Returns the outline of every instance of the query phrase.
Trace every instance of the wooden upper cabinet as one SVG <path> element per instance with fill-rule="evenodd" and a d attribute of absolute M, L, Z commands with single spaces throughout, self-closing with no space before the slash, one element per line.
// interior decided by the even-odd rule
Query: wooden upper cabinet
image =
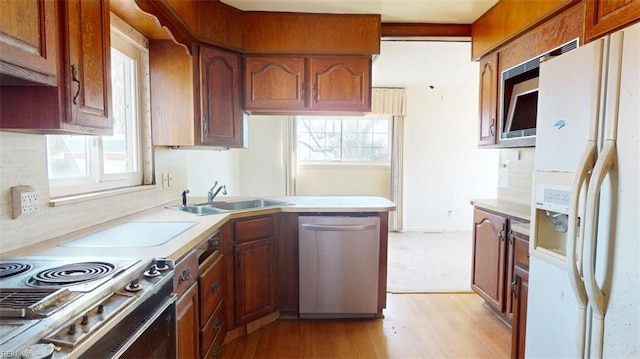
<path fill-rule="evenodd" d="M 585 37 L 588 42 L 602 36 L 620 29 L 640 19 L 640 0 L 593 0 L 585 2 Z"/>
<path fill-rule="evenodd" d="M 480 72 L 479 107 L 479 127 L 478 146 L 492 146 L 496 144 L 497 136 L 497 132 L 498 86 L 499 79 L 498 70 L 498 52 L 494 52 L 480 59 Z"/>
<path fill-rule="evenodd" d="M 244 143 L 245 117 L 241 104 L 240 91 L 240 61 L 239 56 L 233 53 L 201 45 L 199 57 L 200 97 L 200 117 L 201 125 L 196 127 L 196 131 L 200 130 L 199 144 L 232 147 L 243 147 Z"/>
<path fill-rule="evenodd" d="M 21 87 L 14 83 L 0 85 L 0 97 L 2 101 L 0 108 L 0 128 L 18 131 L 51 134 L 56 133 L 102 135 L 111 135 L 113 131 L 113 121 L 110 115 L 111 110 L 110 45 L 110 16 L 108 0 L 70 0 L 57 2 L 59 7 L 58 25 L 51 28 L 60 30 L 61 37 L 58 53 L 56 87 L 21 84 Z M 49 0 L 44 0 L 46 10 Z"/>
<path fill-rule="evenodd" d="M 57 82 L 58 50 L 58 2 L 51 0 L 0 0 L 0 56 L 0 78 L 3 84 L 15 82 L 19 83 L 23 80 L 47 85 L 56 86 Z"/>
<path fill-rule="evenodd" d="M 68 120 L 70 124 L 96 128 L 104 128 L 110 130 L 113 126 L 113 121 L 110 117 L 111 106 L 110 47 L 110 13 L 108 0 L 68 0 L 63 2 L 66 9 L 65 30 L 68 40 L 68 60 L 65 71 L 71 109 L 71 116 Z"/>
<path fill-rule="evenodd" d="M 312 57 L 308 58 L 279 56 L 271 57 L 246 56 L 245 61 L 245 99 L 244 108 L 252 113 L 287 112 L 291 113 L 322 112 L 371 112 L 371 61 L 369 57 Z"/>
<path fill-rule="evenodd" d="M 241 107 L 240 80 L 240 60 L 236 54 L 206 46 L 194 46 L 195 59 L 180 46 L 169 40 L 151 40 L 150 45 L 150 66 L 152 122 L 153 143 L 157 145 L 176 146 L 209 146 L 240 147 L 244 146 L 246 125 L 246 116 Z"/>
<path fill-rule="evenodd" d="M 245 101 L 244 105 L 246 110 L 303 110 L 305 106 L 304 95 L 305 91 L 304 58 L 294 57 L 246 57 L 244 77 L 245 87 Z"/>
<path fill-rule="evenodd" d="M 169 40 L 150 40 L 149 45 L 150 91 L 152 126 L 152 140 L 154 145 L 177 146 L 193 146 L 195 142 L 195 101 L 194 70 L 193 57 L 184 51 L 182 47 Z"/>
<path fill-rule="evenodd" d="M 309 67 L 311 87 L 311 109 L 319 111 L 340 111 L 371 112 L 371 58 L 312 58 L 309 62 Z"/>

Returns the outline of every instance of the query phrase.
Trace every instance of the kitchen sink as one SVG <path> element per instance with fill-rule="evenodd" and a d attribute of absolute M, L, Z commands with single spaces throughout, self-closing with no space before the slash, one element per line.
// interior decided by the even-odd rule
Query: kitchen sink
<path fill-rule="evenodd" d="M 186 206 L 176 205 L 168 207 L 170 209 L 178 210 L 198 215 L 204 215 L 219 214 L 229 212 L 228 210 L 220 209 L 215 207 L 202 205 L 188 205 Z"/>
<path fill-rule="evenodd" d="M 248 209 L 253 209 L 266 207 L 279 206 L 291 205 L 292 203 L 281 201 L 276 200 L 258 199 L 248 200 L 229 202 L 215 202 L 203 203 L 195 205 L 196 206 L 206 208 L 212 208 L 221 210 L 226 211 L 234 211 Z"/>
<path fill-rule="evenodd" d="M 217 214 L 241 210 L 254 209 L 277 206 L 293 205 L 291 203 L 277 200 L 257 199 L 249 200 L 227 202 L 206 202 L 184 206 L 178 205 L 167 207 L 171 209 L 179 210 L 197 215 L 204 215 Z"/>

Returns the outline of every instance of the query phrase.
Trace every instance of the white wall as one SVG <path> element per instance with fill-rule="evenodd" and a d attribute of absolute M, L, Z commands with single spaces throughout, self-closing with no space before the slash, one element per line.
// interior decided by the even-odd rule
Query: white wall
<path fill-rule="evenodd" d="M 214 150 L 208 149 L 186 150 L 180 149 L 180 151 L 185 153 L 187 173 L 187 187 L 190 192 L 189 196 L 206 196 L 208 191 L 217 180 L 219 185 L 226 185 L 228 196 L 240 196 L 240 179 L 239 156 L 239 150 L 235 149 L 231 150 Z M 224 197 L 221 191 L 218 197 Z"/>
<path fill-rule="evenodd" d="M 284 133 L 287 117 L 279 116 L 250 116 L 248 121 L 249 127 L 249 148 L 224 150 L 220 151 L 203 149 L 193 150 L 180 150 L 186 152 L 188 179 L 187 186 L 192 196 L 205 196 L 215 182 L 226 185 L 228 192 L 227 196 L 270 197 L 278 197 L 285 196 L 284 145 L 285 147 Z M 218 197 L 226 197 L 220 193 Z"/>
<path fill-rule="evenodd" d="M 299 165 L 297 170 L 296 191 L 296 195 L 303 196 L 343 196 L 347 195 L 358 196 L 374 196 L 390 198 L 390 170 L 389 166 L 378 166 L 356 165 L 351 166 L 335 165 L 322 165 Z"/>
<path fill-rule="evenodd" d="M 491 149 L 478 149 L 476 143 L 478 120 L 478 63 L 470 61 L 470 43 L 382 42 L 381 53 L 373 68 L 373 86 L 378 87 L 403 87 L 407 89 L 407 116 L 405 120 L 404 167 L 404 231 L 472 231 L 472 207 L 468 201 L 474 198 L 496 198 L 498 151 Z"/>
<path fill-rule="evenodd" d="M 239 158 L 240 174 L 240 188 L 243 196 L 281 197 L 286 195 L 285 158 L 286 142 L 284 137 L 287 124 L 287 117 L 281 116 L 250 116 L 249 122 L 250 128 L 249 148 L 240 151 Z"/>

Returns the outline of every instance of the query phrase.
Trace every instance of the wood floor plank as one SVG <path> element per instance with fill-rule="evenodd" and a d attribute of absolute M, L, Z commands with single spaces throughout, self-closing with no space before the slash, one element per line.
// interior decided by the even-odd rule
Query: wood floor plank
<path fill-rule="evenodd" d="M 487 309 L 480 298 L 472 293 L 433 293 L 429 294 L 388 294 L 386 308 L 383 319 L 325 320 L 291 320 L 283 319 L 227 344 L 222 354 L 222 358 L 509 358 L 511 331 Z"/>

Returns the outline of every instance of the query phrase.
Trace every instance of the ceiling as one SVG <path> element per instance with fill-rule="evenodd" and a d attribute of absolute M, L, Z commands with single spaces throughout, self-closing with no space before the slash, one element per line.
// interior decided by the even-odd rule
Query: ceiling
<path fill-rule="evenodd" d="M 439 23 L 470 24 L 495 4 L 498 0 L 221 0 L 225 3 L 244 11 L 269 11 L 292 12 L 355 14 L 381 14 L 382 23 Z"/>

